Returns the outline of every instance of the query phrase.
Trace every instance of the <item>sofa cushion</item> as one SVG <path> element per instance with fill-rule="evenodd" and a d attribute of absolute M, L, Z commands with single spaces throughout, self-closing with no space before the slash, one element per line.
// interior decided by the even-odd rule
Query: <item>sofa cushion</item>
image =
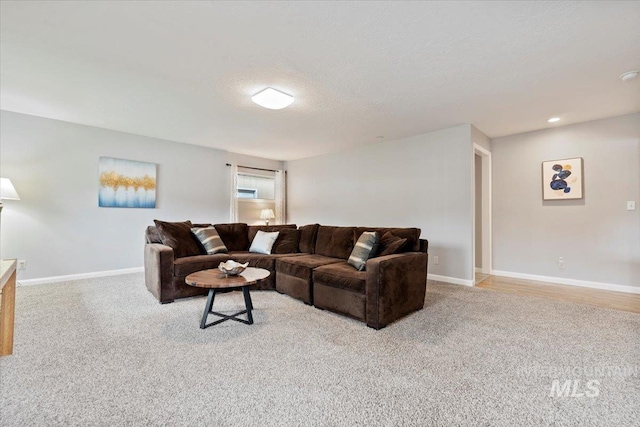
<path fill-rule="evenodd" d="M 174 261 L 174 276 L 181 277 L 198 271 L 210 269 L 217 269 L 219 264 L 222 262 L 226 262 L 230 258 L 228 254 L 217 254 L 213 255 L 200 255 L 181 258 Z"/>
<path fill-rule="evenodd" d="M 283 254 L 279 255 L 273 254 L 269 255 L 252 253 L 244 251 L 229 252 L 229 258 L 242 263 L 249 262 L 249 267 L 263 268 L 275 273 L 275 265 L 277 259 L 295 256 L 295 254 Z"/>
<path fill-rule="evenodd" d="M 365 231 L 377 231 L 381 237 L 386 233 L 389 232 L 398 237 L 407 239 L 406 245 L 400 250 L 403 252 L 415 252 L 420 250 L 420 238 L 421 232 L 420 228 L 393 228 L 371 227 L 358 227 L 356 231 L 356 239 Z"/>
<path fill-rule="evenodd" d="M 248 252 L 254 253 L 270 255 L 272 251 L 273 246 L 279 235 L 279 231 L 271 232 L 266 232 L 259 230 L 252 241 Z"/>
<path fill-rule="evenodd" d="M 354 235 L 355 227 L 346 227 L 324 226 L 321 225 L 318 229 L 315 250 L 315 254 L 323 255 L 328 257 L 339 258 L 346 261 L 351 253 L 355 244 Z"/>
<path fill-rule="evenodd" d="M 229 251 L 246 251 L 249 249 L 250 243 L 248 235 L 248 225 L 245 223 L 234 223 L 230 224 L 215 224 L 214 226 L 218 232 L 222 240 Z"/>
<path fill-rule="evenodd" d="M 283 257 L 276 260 L 276 272 L 304 279 L 311 279 L 312 275 L 312 270 L 320 266 L 336 263 L 342 261 L 339 259 L 313 254 L 304 254 L 292 257 Z"/>
<path fill-rule="evenodd" d="M 174 258 L 179 258 L 197 255 L 202 253 L 201 247 L 195 236 L 191 232 L 192 224 L 190 221 L 180 222 L 167 222 L 156 220 L 154 220 L 163 244 L 172 248 L 174 252 Z"/>
<path fill-rule="evenodd" d="M 377 256 L 384 256 L 393 254 L 400 253 L 405 246 L 406 246 L 407 240 L 406 238 L 402 238 L 395 236 L 392 232 L 388 231 L 380 238 L 379 247 L 379 251 Z"/>
<path fill-rule="evenodd" d="M 207 253 L 211 255 L 219 253 L 227 253 L 228 250 L 222 241 L 218 233 L 214 227 L 210 226 L 201 228 L 195 227 L 191 228 L 191 231 L 196 237 L 204 248 Z"/>
<path fill-rule="evenodd" d="M 343 261 L 338 263 L 317 267 L 313 272 L 313 279 L 314 283 L 318 283 L 363 294 L 365 293 L 366 272 L 354 269 L 351 265 Z"/>
<path fill-rule="evenodd" d="M 354 247 L 348 259 L 347 263 L 360 271 L 365 271 L 366 261 L 377 251 L 379 235 L 374 231 L 372 232 L 365 232 L 361 234 Z"/>
<path fill-rule="evenodd" d="M 309 224 L 311 225 L 306 225 L 299 228 L 301 234 L 299 246 L 299 251 L 303 253 L 314 254 L 315 250 L 316 241 L 319 224 Z"/>

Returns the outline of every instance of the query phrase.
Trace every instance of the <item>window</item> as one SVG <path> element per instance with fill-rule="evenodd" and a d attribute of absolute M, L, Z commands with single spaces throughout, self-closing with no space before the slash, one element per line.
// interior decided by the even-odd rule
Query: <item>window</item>
<path fill-rule="evenodd" d="M 258 190 L 257 189 L 249 188 L 240 188 L 240 186 L 237 190 L 237 197 L 240 199 L 257 199 L 258 194 Z"/>
<path fill-rule="evenodd" d="M 230 211 L 230 222 L 240 222 L 252 225 L 265 225 L 265 220 L 260 219 L 261 210 L 270 209 L 275 213 L 275 219 L 269 224 L 284 224 L 286 220 L 286 176 L 284 170 L 269 170 L 233 165 L 231 172 L 232 181 Z"/>
<path fill-rule="evenodd" d="M 275 177 L 261 175 L 241 172 L 238 172 L 238 184 L 237 197 L 240 199 L 252 199 L 275 200 Z"/>

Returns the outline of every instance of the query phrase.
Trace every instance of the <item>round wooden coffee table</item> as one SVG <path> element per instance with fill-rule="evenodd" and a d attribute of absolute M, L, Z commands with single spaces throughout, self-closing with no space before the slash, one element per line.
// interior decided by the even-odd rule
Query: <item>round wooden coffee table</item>
<path fill-rule="evenodd" d="M 188 275 L 185 280 L 188 285 L 196 287 L 209 288 L 208 296 L 200 326 L 201 329 L 221 323 L 227 320 L 232 320 L 251 325 L 253 322 L 252 312 L 253 308 L 249 290 L 250 286 L 268 277 L 270 273 L 267 269 L 248 267 L 240 275 L 234 276 L 227 276 L 217 269 L 204 270 Z M 228 290 L 241 289 L 243 293 L 246 309 L 231 315 L 228 315 L 212 311 L 216 291 L 221 289 Z M 221 317 L 220 319 L 206 325 L 206 323 L 209 313 Z M 238 318 L 237 316 L 247 313 L 247 320 Z"/>

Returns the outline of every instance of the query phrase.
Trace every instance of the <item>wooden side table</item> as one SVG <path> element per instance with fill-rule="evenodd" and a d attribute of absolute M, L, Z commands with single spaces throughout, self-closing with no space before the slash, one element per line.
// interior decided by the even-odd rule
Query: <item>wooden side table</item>
<path fill-rule="evenodd" d="M 249 286 L 254 284 L 261 280 L 267 278 L 270 274 L 269 270 L 250 267 L 244 270 L 240 275 L 234 276 L 226 276 L 217 269 L 205 270 L 190 274 L 185 278 L 185 282 L 191 286 L 200 287 L 209 289 L 207 300 L 201 321 L 200 328 L 203 329 L 218 324 L 227 320 L 232 320 L 251 325 L 253 322 L 252 312 L 253 308 L 249 290 Z M 246 309 L 242 311 L 229 315 L 223 314 L 212 310 L 216 289 L 223 289 L 227 290 L 240 289 L 243 291 Z M 208 324 L 206 323 L 209 313 L 222 318 Z M 247 313 L 247 320 L 241 319 L 236 316 Z"/>
<path fill-rule="evenodd" d="M 14 319 L 15 309 L 16 268 L 17 260 L 1 260 L 0 263 L 0 356 L 11 355 L 13 351 Z"/>

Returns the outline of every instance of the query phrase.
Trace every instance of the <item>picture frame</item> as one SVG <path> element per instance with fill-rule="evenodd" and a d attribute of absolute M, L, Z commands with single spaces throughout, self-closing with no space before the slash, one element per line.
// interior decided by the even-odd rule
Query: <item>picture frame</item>
<path fill-rule="evenodd" d="M 152 163 L 106 157 L 99 157 L 99 184 L 98 207 L 121 208 L 156 208 L 156 176 L 157 164 Z"/>
<path fill-rule="evenodd" d="M 582 157 L 560 159 L 542 161 L 542 191 L 543 201 L 566 200 L 571 200 L 582 199 L 584 196 L 584 182 L 583 161 Z"/>

